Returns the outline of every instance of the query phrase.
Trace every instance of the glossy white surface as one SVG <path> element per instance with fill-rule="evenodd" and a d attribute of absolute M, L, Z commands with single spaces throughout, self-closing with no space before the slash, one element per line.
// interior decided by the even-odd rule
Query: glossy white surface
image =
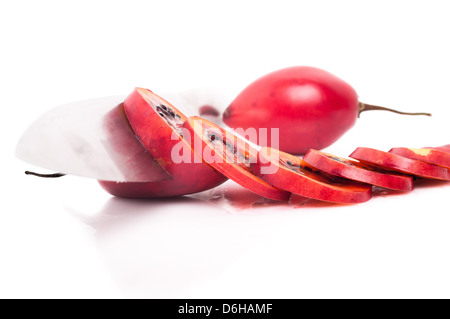
<path fill-rule="evenodd" d="M 230 1 L 219 4 L 208 1 L 128 1 L 120 4 L 109 1 L 79 1 L 71 5 L 58 1 L 27 1 L 19 3 L 3 2 L 0 6 L 1 54 L 0 92 L 4 121 L 0 128 L 2 144 L 2 208 L 0 212 L 0 297 L 221 297 L 225 298 L 326 297 L 450 297 L 450 213 L 448 202 L 450 185 L 441 183 L 423 184 L 407 195 L 380 194 L 368 203 L 351 206 L 327 205 L 296 207 L 263 203 L 253 206 L 224 199 L 222 190 L 233 183 L 214 191 L 218 200 L 206 202 L 201 196 L 171 200 L 137 201 L 111 198 L 93 180 L 70 176 L 56 180 L 45 180 L 23 175 L 25 169 L 42 171 L 13 158 L 15 147 L 21 134 L 33 121 L 55 105 L 102 96 L 126 95 L 136 86 L 147 87 L 156 92 L 172 92 L 205 85 L 219 88 L 232 98 L 251 81 L 272 70 L 293 65 L 313 65 L 330 71 L 353 85 L 363 101 L 409 111 L 431 111 L 434 117 L 403 117 L 394 114 L 370 112 L 362 115 L 355 127 L 326 151 L 343 156 L 348 155 L 359 145 L 387 150 L 399 146 L 417 147 L 450 143 L 448 87 L 450 46 L 446 38 L 450 25 L 447 2 L 379 1 L 372 5 L 359 1 L 303 1 L 255 2 Z M 239 188 L 225 197 L 246 196 Z"/>

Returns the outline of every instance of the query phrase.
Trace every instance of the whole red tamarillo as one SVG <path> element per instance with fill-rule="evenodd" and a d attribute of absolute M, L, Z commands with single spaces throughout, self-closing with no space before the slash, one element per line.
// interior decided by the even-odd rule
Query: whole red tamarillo
<path fill-rule="evenodd" d="M 258 142 L 261 146 L 265 146 L 272 140 L 271 129 L 275 128 L 279 129 L 279 149 L 293 154 L 304 154 L 310 149 L 322 149 L 332 144 L 354 125 L 361 112 L 372 110 L 385 110 L 401 114 L 412 115 L 431 115 L 427 113 L 407 113 L 359 102 L 356 91 L 347 83 L 330 73 L 314 67 L 299 66 L 279 70 L 268 74 L 256 80 L 243 90 L 234 100 L 223 114 L 223 120 L 229 127 L 246 129 L 253 128 L 257 129 L 266 128 L 268 133 L 267 139 L 258 138 Z"/>

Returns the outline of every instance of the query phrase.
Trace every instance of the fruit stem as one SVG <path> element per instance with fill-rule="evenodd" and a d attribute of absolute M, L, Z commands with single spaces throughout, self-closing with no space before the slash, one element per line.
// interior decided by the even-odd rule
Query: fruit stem
<path fill-rule="evenodd" d="M 29 171 L 25 171 L 26 176 L 27 175 L 31 175 L 43 178 L 58 178 L 66 175 L 61 173 L 47 174 L 42 174 Z"/>
<path fill-rule="evenodd" d="M 372 105 L 359 102 L 359 110 L 358 117 L 360 117 L 360 114 L 365 111 L 380 110 L 387 111 L 399 114 L 406 115 L 415 115 L 432 116 L 432 114 L 430 113 L 415 113 L 403 112 L 388 108 L 380 106 Z"/>

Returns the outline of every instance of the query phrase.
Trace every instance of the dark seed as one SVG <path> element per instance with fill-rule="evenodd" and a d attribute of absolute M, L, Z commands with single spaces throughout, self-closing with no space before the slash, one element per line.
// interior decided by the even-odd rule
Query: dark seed
<path fill-rule="evenodd" d="M 217 138 L 216 137 L 215 135 L 211 135 L 210 138 L 211 141 L 213 141 Z"/>
<path fill-rule="evenodd" d="M 294 166 L 294 165 L 291 161 L 287 161 L 287 164 L 290 166 Z"/>
<path fill-rule="evenodd" d="M 162 109 L 167 110 L 167 107 L 165 105 L 161 104 Z"/>
<path fill-rule="evenodd" d="M 310 172 L 314 172 L 313 171 L 309 166 L 304 166 L 303 169 Z"/>
<path fill-rule="evenodd" d="M 181 116 L 179 114 L 175 114 L 176 118 L 181 119 Z"/>
<path fill-rule="evenodd" d="M 175 113 L 171 110 L 169 110 L 169 114 L 173 117 L 175 117 Z"/>
<path fill-rule="evenodd" d="M 162 117 L 165 117 L 165 114 L 161 113 L 158 114 Z"/>
<path fill-rule="evenodd" d="M 155 109 L 159 112 L 162 112 L 161 106 L 160 108 L 159 106 Z"/>

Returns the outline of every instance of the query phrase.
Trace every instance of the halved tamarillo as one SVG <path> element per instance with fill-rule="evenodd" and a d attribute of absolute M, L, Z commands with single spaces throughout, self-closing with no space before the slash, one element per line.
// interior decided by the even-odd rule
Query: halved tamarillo
<path fill-rule="evenodd" d="M 283 189 L 298 195 L 310 198 L 329 202 L 340 203 L 359 203 L 367 201 L 371 198 L 371 185 L 359 183 L 333 177 L 316 169 L 298 157 L 280 151 L 272 148 L 264 147 L 258 152 L 258 161 L 252 164 L 252 168 L 255 173 L 270 184 L 278 188 Z"/>
<path fill-rule="evenodd" d="M 329 174 L 341 177 L 360 182 L 367 183 L 373 185 L 400 191 L 411 191 L 413 188 L 413 177 L 389 173 L 373 166 L 361 163 L 357 161 L 340 157 L 316 150 L 311 150 L 304 156 L 303 160 L 310 165 Z"/>
<path fill-rule="evenodd" d="M 207 164 L 195 155 L 190 146 L 190 141 L 186 141 L 181 132 L 181 125 L 188 118 L 168 102 L 149 90 L 140 88 L 136 88 L 124 101 L 124 109 L 128 120 L 136 135 L 142 144 L 149 152 L 161 167 L 172 176 L 172 180 L 148 183 L 121 183 L 100 181 L 100 183 L 107 191 L 116 196 L 127 197 L 169 197 L 195 193 L 215 187 L 224 182 L 227 178 Z M 173 158 L 173 150 L 181 144 L 185 146 L 189 153 L 190 161 L 180 162 Z"/>
<path fill-rule="evenodd" d="M 450 180 L 450 171 L 446 168 L 408 158 L 391 153 L 369 148 L 359 147 L 349 156 L 364 163 L 368 163 L 384 169 L 400 172 L 418 177 L 441 180 Z"/>
<path fill-rule="evenodd" d="M 284 201 L 289 199 L 291 193 L 276 188 L 272 186 L 265 181 L 253 174 L 250 168 L 250 163 L 257 153 L 257 151 L 242 139 L 231 133 L 226 131 L 215 124 L 205 119 L 198 117 L 190 117 L 184 126 L 189 131 L 192 136 L 194 150 L 197 154 L 202 156 L 203 160 L 220 172 L 243 187 L 259 195 L 270 199 Z"/>
<path fill-rule="evenodd" d="M 436 149 L 424 149 L 402 148 L 393 148 L 388 152 L 408 158 L 413 159 L 443 167 L 450 168 L 450 154 L 440 150 Z"/>
<path fill-rule="evenodd" d="M 415 115 L 431 115 L 427 113 L 407 113 L 359 102 L 356 91 L 347 83 L 334 75 L 318 68 L 303 66 L 297 66 L 279 70 L 268 74 L 256 80 L 244 89 L 232 102 L 223 114 L 223 121 L 232 128 L 255 129 L 266 129 L 269 135 L 267 139 L 259 138 L 259 142 L 251 141 L 263 146 L 275 146 L 268 143 L 278 140 L 278 136 L 271 136 L 277 132 L 271 129 L 279 129 L 279 150 L 295 154 L 304 154 L 310 149 L 322 149 L 332 144 L 354 125 L 361 112 L 372 110 L 386 110 L 402 114 Z"/>

